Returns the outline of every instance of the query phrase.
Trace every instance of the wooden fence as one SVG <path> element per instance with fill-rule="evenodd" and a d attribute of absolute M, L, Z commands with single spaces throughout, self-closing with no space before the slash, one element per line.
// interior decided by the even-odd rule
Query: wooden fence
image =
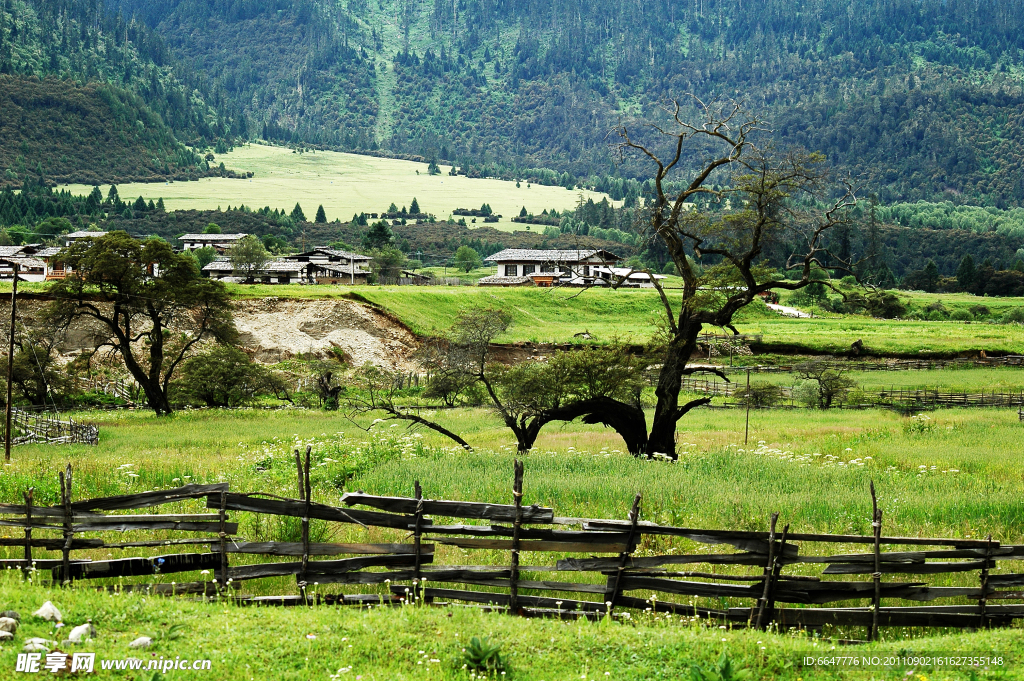
<path fill-rule="evenodd" d="M 70 418 L 62 419 L 58 413 L 34 412 L 12 408 L 12 445 L 35 443 L 64 444 L 85 444 L 94 445 L 98 444 L 99 434 L 98 426 L 79 423 Z M 3 430 L 0 428 L 0 442 L 4 436 Z"/>
<path fill-rule="evenodd" d="M 977 393 L 942 391 L 938 389 L 893 389 L 870 391 L 859 391 L 859 395 L 863 397 L 862 403 L 853 406 L 891 406 L 906 410 L 946 407 L 1001 407 L 1024 406 L 1024 391 L 1014 392 L 981 392 Z M 702 393 L 714 397 L 737 397 L 742 400 L 747 386 L 738 382 L 725 382 L 708 379 L 688 378 L 682 380 L 682 391 Z M 793 406 L 794 390 L 792 386 L 779 386 L 779 399 L 791 401 L 789 406 Z M 837 406 L 845 400 L 837 399 Z"/>
<path fill-rule="evenodd" d="M 137 494 L 72 501 L 72 466 L 60 473 L 61 504 L 35 507 L 32 490 L 25 491 L 23 503 L 0 505 L 0 527 L 24 534 L 0 538 L 0 546 L 23 547 L 24 558 L 0 560 L 0 568 L 50 569 L 55 583 L 116 578 L 99 589 L 228 597 L 244 604 L 291 605 L 307 603 L 376 604 L 459 602 L 528 616 L 587 617 L 623 616 L 623 610 L 653 610 L 753 627 L 867 626 L 869 640 L 883 627 L 1003 627 L 1024 616 L 1024 573 L 999 570 L 1005 561 L 1024 560 L 1024 546 L 1003 544 L 992 539 L 931 538 L 883 536 L 881 512 L 874 503 L 871 535 L 813 534 L 778 528 L 778 513 L 772 515 L 766 531 L 706 529 L 667 526 L 641 520 L 642 495 L 635 495 L 622 519 L 558 518 L 553 509 L 526 502 L 523 464 L 514 464 L 511 504 L 426 499 L 418 481 L 411 497 L 383 497 L 360 492 L 344 494 L 338 507 L 311 500 L 309 449 L 303 461 L 296 450 L 299 498 L 231 492 L 227 484 L 194 485 Z M 238 522 L 228 512 L 289 516 L 301 520 L 301 541 L 249 541 L 237 536 Z M 394 530 L 399 540 L 392 543 L 312 543 L 309 524 L 313 520 Z M 468 552 L 508 553 L 502 564 L 444 565 L 435 563 L 438 546 L 457 547 Z M 237 587 L 250 580 L 295 575 L 296 595 L 245 597 Z M 204 546 L 205 551 L 97 560 L 72 559 L 72 552 L 164 548 L 169 550 Z M 205 498 L 208 514 L 129 514 L 112 512 L 153 508 L 183 500 Z M 137 530 L 185 532 L 199 537 L 116 542 L 87 536 Z M 686 539 L 688 548 L 682 553 L 636 555 L 647 537 Z M 973 586 L 932 586 L 926 576 L 974 572 Z M 204 571 L 213 574 L 210 580 L 153 583 L 153 577 Z M 340 594 L 340 587 L 384 584 L 385 594 Z M 235 563 L 242 556 L 272 556 L 272 562 Z M 60 558 L 39 559 L 32 550 L 59 551 Z M 554 554 L 556 559 L 529 564 L 522 558 Z M 712 599 L 713 608 L 694 604 L 694 597 Z M 957 598 L 959 604 L 923 604 Z M 588 574 L 586 581 L 571 581 L 572 575 Z M 148 583 L 125 582 L 134 577 L 148 578 Z M 809 575 L 792 572 L 800 564 Z M 552 579 L 550 572 L 570 575 Z"/>
<path fill-rule="evenodd" d="M 883 361 L 868 361 L 830 360 L 830 364 L 836 368 L 846 371 L 885 371 L 930 370 L 951 368 L 958 369 L 984 368 L 1006 366 L 1024 366 L 1024 355 L 1011 355 L 1002 357 L 986 358 L 924 359 L 891 359 Z M 748 370 L 753 373 L 793 373 L 796 369 L 796 365 L 714 366 L 714 368 L 727 373 L 744 373 Z"/>

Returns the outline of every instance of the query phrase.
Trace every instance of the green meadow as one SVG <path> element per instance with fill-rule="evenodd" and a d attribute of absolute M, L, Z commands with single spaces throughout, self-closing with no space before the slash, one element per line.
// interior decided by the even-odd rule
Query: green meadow
<path fill-rule="evenodd" d="M 525 461 L 525 502 L 548 505 L 564 516 L 625 518 L 633 494 L 643 493 L 643 519 L 682 526 L 764 530 L 774 510 L 796 531 L 870 533 L 868 481 L 877 484 L 886 534 L 917 536 L 994 537 L 1005 543 L 1024 543 L 1024 482 L 1019 471 L 1020 424 L 1015 410 L 938 410 L 922 421 L 883 411 L 756 411 L 751 414 L 749 446 L 743 443 L 744 414 L 739 410 L 697 410 L 681 421 L 679 463 L 637 460 L 622 451 L 621 442 L 611 430 L 581 424 L 547 427 Z M 760 679 L 894 678 L 908 670 L 872 676 L 800 667 L 800 653 L 831 650 L 834 642 L 798 632 L 759 633 L 681 618 L 641 614 L 624 623 L 574 623 L 517 619 L 458 606 L 360 610 L 340 608 L 254 609 L 216 601 L 208 603 L 125 594 L 99 594 L 84 583 L 63 591 L 37 580 L 26 586 L 15 570 L 0 575 L 1 603 L 25 613 L 52 599 L 72 625 L 91 617 L 101 636 L 87 648 L 109 658 L 127 655 L 126 643 L 141 634 L 159 634 L 178 622 L 186 625 L 179 638 L 161 640 L 149 654 L 211 658 L 214 668 L 206 678 L 237 679 L 272 670 L 272 678 L 455 679 L 472 678 L 461 666 L 461 650 L 470 636 L 488 636 L 502 645 L 512 679 L 682 678 L 693 664 L 708 665 L 724 651 Z M 234 490 L 294 496 L 294 446 L 313 445 L 313 499 L 334 504 L 345 490 L 408 496 L 416 479 L 428 497 L 508 503 L 514 443 L 493 413 L 484 409 L 458 409 L 427 414 L 466 437 L 476 450 L 467 454 L 433 434 L 327 412 L 283 409 L 230 411 L 196 410 L 161 419 L 143 411 L 91 412 L 74 416 L 101 425 L 99 446 L 20 446 L 0 474 L 0 503 L 17 501 L 23 489 L 33 485 L 40 503 L 56 502 L 58 469 L 70 461 L 75 469 L 75 498 L 227 480 Z M 882 642 L 855 651 L 942 650 L 953 652 L 1001 651 L 1014 668 L 1008 673 L 983 672 L 975 678 L 1020 678 L 1020 629 L 973 634 L 940 630 L 884 629 Z M 403 532 L 313 521 L 313 541 L 403 541 Z M 239 513 L 239 536 L 256 540 L 296 541 L 296 522 Z M 505 564 L 508 552 L 439 547 L 434 564 Z M 647 536 L 636 554 L 651 555 L 694 548 L 685 540 Z M 242 583 L 241 592 L 257 594 L 295 592 L 294 580 L 281 579 Z M 23 635 L 54 636 L 52 626 L 27 619 Z M 938 576 L 941 585 L 974 585 L 976 574 Z M 320 588 L 319 592 L 383 593 L 382 586 Z M 552 564 L 556 554 L 524 554 L 525 565 Z M 738 599 L 693 599 L 699 606 L 747 605 Z M 201 500 L 163 507 L 178 512 L 203 512 Z M 131 541 L 151 537 L 139 531 L 113 534 L 110 540 Z M 927 672 L 927 679 L 967 679 L 962 672 Z M 205 578 L 185 573 L 154 578 L 157 583 Z M 0 649 L 0 664 L 15 664 L 13 647 Z M 860 630 L 832 630 L 825 636 L 860 637 Z M 561 572 L 560 578 L 578 582 L 587 576 Z M 117 556 L 93 550 L 93 559 Z M 4 549 L 7 558 L 20 555 L 17 549 Z M 256 630 L 264 643 L 250 645 Z"/>
<path fill-rule="evenodd" d="M 487 202 L 503 219 L 487 225 L 508 231 L 525 230 L 526 226 L 510 222 L 525 207 L 528 212 L 539 214 L 544 210 L 574 208 L 581 197 L 600 202 L 606 195 L 586 190 L 567 190 L 562 187 L 522 184 L 517 188 L 516 182 L 448 175 L 451 166 L 441 166 L 442 175 L 429 176 L 424 163 L 326 151 L 294 153 L 290 148 L 257 144 L 246 144 L 216 158 L 231 170 L 254 172 L 250 179 L 204 178 L 194 182 L 140 183 L 118 185 L 119 194 L 124 198 L 142 196 L 148 201 L 162 197 L 168 210 L 189 209 L 206 210 L 243 204 L 252 208 L 270 207 L 290 211 L 297 201 L 311 220 L 319 204 L 324 206 L 328 220 L 349 220 L 355 213 L 383 213 L 393 201 L 398 207 L 410 204 L 415 196 L 422 210 L 444 220 L 457 208 L 475 209 Z M 92 186 L 71 184 L 70 189 L 75 194 L 89 194 Z"/>

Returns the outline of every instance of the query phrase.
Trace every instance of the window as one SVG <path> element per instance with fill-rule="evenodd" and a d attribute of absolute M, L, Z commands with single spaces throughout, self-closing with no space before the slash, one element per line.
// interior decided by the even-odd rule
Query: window
<path fill-rule="evenodd" d="M 571 268 L 567 266 L 560 266 L 559 269 L 562 274 L 568 274 L 566 275 L 572 274 Z"/>
<path fill-rule="evenodd" d="M 536 269 L 535 265 L 529 264 L 531 265 L 523 265 L 523 276 L 535 273 Z"/>
<path fill-rule="evenodd" d="M 541 265 L 541 272 L 554 272 L 555 268 L 553 264 L 549 263 L 545 263 Z"/>
<path fill-rule="evenodd" d="M 512 277 L 517 276 L 517 265 L 505 265 L 504 270 L 504 276 L 508 277 Z"/>
<path fill-rule="evenodd" d="M 584 276 L 589 277 L 591 273 L 590 271 L 590 267 L 591 266 L 588 265 L 584 266 Z"/>

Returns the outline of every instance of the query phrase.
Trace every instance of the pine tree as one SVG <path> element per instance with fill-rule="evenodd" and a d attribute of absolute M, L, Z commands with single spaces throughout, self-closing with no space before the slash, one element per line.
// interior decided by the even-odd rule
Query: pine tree
<path fill-rule="evenodd" d="M 955 277 L 961 290 L 966 291 L 972 290 L 977 278 L 977 273 L 973 258 L 970 254 L 966 254 L 962 259 L 955 273 Z"/>
<path fill-rule="evenodd" d="M 326 223 L 327 220 L 324 208 L 321 204 L 318 208 L 315 218 L 315 223 Z"/>
<path fill-rule="evenodd" d="M 292 210 L 290 216 L 294 221 L 298 222 L 302 222 L 306 221 L 306 219 L 302 209 L 298 201 L 295 206 Z"/>
<path fill-rule="evenodd" d="M 414 197 L 410 205 L 409 210 L 410 213 L 415 215 L 420 213 L 420 207 L 416 198 Z"/>

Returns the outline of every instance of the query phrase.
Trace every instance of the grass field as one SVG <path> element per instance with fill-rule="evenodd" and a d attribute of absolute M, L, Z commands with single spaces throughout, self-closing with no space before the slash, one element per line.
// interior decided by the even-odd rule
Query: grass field
<path fill-rule="evenodd" d="M 142 183 L 119 185 L 119 194 L 127 199 L 142 196 L 147 200 L 163 197 L 167 209 L 213 209 L 244 204 L 253 208 L 268 207 L 290 211 L 297 201 L 301 204 L 308 219 L 312 219 L 319 204 L 324 206 L 328 220 L 340 219 L 346 221 L 359 212 L 378 213 L 386 210 L 392 201 L 400 208 L 417 198 L 422 211 L 432 213 L 443 221 L 457 208 L 478 208 L 487 202 L 495 212 L 504 216 L 498 223 L 487 223 L 499 229 L 524 231 L 526 226 L 512 223 L 510 218 L 518 215 L 524 206 L 528 212 L 540 214 L 542 210 L 574 208 L 581 195 L 599 202 L 605 195 L 587 191 L 568 191 L 561 187 L 531 185 L 493 179 L 473 179 L 446 175 L 450 167 L 442 165 L 442 176 L 427 175 L 427 164 L 328 151 L 300 154 L 284 147 L 249 144 L 219 156 L 216 161 L 234 170 L 255 172 L 251 179 L 204 178 L 196 182 Z M 70 191 L 87 195 L 93 187 L 71 184 Z"/>
<path fill-rule="evenodd" d="M 682 421 L 680 463 L 641 462 L 621 452 L 621 442 L 610 430 L 577 424 L 546 429 L 526 461 L 525 502 L 552 505 L 560 516 L 624 517 L 633 493 L 644 493 L 644 519 L 686 526 L 763 530 L 772 510 L 797 531 L 870 533 L 868 481 L 876 481 L 887 533 L 915 536 L 995 537 L 1007 543 L 1024 542 L 1024 482 L 1019 473 L 1020 426 L 1015 410 L 947 410 L 933 413 L 924 427 L 888 412 L 753 412 L 750 447 L 743 447 L 743 413 L 701 409 Z M 515 679 L 685 678 L 692 663 L 709 664 L 724 649 L 759 679 L 904 678 L 902 670 L 873 677 L 796 666 L 799 652 L 830 650 L 832 643 L 799 635 L 721 630 L 685 620 L 639 616 L 630 625 L 526 621 L 457 608 L 450 610 L 247 609 L 225 604 L 99 594 L 83 585 L 66 591 L 23 585 L 14 571 L 0 576 L 0 605 L 27 612 L 52 599 L 72 625 L 92 617 L 101 637 L 85 648 L 106 657 L 127 656 L 126 643 L 141 634 L 165 631 L 175 622 L 187 625 L 180 639 L 161 641 L 147 654 L 211 658 L 214 669 L 205 678 L 327 679 L 331 674 L 367 679 L 469 679 L 458 656 L 470 636 L 491 636 L 503 645 Z M 75 465 L 76 498 L 174 486 L 186 482 L 229 481 L 235 490 L 293 494 L 292 443 L 313 442 L 317 464 L 312 475 L 314 500 L 335 504 L 343 488 L 406 496 L 418 478 L 428 497 L 506 502 L 513 456 L 509 434 L 488 410 L 464 409 L 434 415 L 478 447 L 475 453 L 462 453 L 428 432 L 422 438 L 385 425 L 370 436 L 340 414 L 297 410 L 184 412 L 162 420 L 144 412 L 99 412 L 75 416 L 101 424 L 101 443 L 96 447 L 19 446 L 0 474 L 0 503 L 16 501 L 25 487 L 34 484 L 39 501 L 53 503 L 57 494 L 55 471 L 69 460 Z M 1017 666 L 1024 651 L 1019 630 L 973 634 L 883 629 L 884 641 L 861 651 L 1002 652 Z M 401 533 L 313 522 L 314 541 L 401 541 Z M 295 526 L 245 514 L 239 534 L 248 538 L 294 540 Z M 639 556 L 681 549 L 684 543 L 651 536 L 640 545 Z M 245 585 L 246 593 L 294 591 L 293 579 Z M 438 553 L 437 563 L 462 564 L 468 556 L 447 546 Z M 52 636 L 52 626 L 28 620 L 21 635 Z M 508 552 L 474 552 L 481 564 L 503 564 Z M 974 584 L 976 574 L 940 578 L 942 585 Z M 927 679 L 967 679 L 966 674 L 928 672 Z M 14 648 L 0 650 L 0 665 L 14 664 Z M 551 554 L 526 554 L 527 564 L 553 560 Z M 179 512 L 200 512 L 201 502 L 181 502 Z M 981 674 L 976 678 L 1022 678 L 1015 673 Z M 142 539 L 142 533 L 117 534 L 120 541 Z M 159 581 L 190 579 L 181 574 L 155 578 Z M 379 587 L 354 587 L 370 593 Z"/>

